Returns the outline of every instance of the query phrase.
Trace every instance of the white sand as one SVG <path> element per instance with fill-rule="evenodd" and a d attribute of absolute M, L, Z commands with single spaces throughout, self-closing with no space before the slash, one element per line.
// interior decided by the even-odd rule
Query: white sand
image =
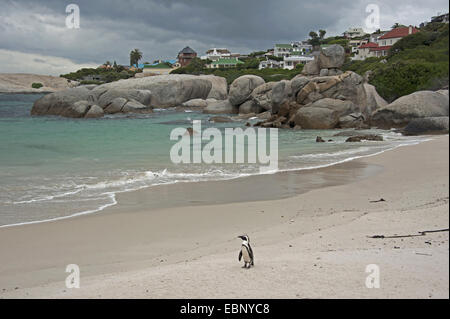
<path fill-rule="evenodd" d="M 31 298 L 100 298 L 352 298 L 449 298 L 449 232 L 430 233 L 423 236 L 392 239 L 370 239 L 371 235 L 401 235 L 416 234 L 420 231 L 449 228 L 449 141 L 447 135 L 419 145 L 404 147 L 359 161 L 384 167 L 380 174 L 349 184 L 318 189 L 289 199 L 208 206 L 174 208 L 149 212 L 112 212 L 50 223 L 0 229 L 0 298 L 24 297 Z M 244 232 L 250 235 L 255 253 L 255 267 L 249 270 L 242 269 L 237 260 L 240 241 L 234 237 Z M 66 289 L 64 283 L 65 275 L 63 265 L 68 262 L 67 250 L 81 268 L 81 289 Z M 380 288 L 369 289 L 365 287 L 366 277 L 365 269 L 368 264 L 377 264 L 380 270 Z M 145 229 L 151 225 L 160 230 L 156 234 L 152 231 L 145 236 Z M 386 202 L 370 203 L 383 197 Z M 59 272 L 59 280 L 55 280 L 54 272 Z"/>

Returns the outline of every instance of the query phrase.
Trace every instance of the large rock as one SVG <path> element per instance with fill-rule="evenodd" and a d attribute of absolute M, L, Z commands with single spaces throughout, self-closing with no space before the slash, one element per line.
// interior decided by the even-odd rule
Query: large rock
<path fill-rule="evenodd" d="M 34 104 L 31 111 L 31 115 L 61 115 L 74 105 L 77 101 L 87 101 L 90 93 L 90 90 L 84 87 L 74 87 L 76 88 L 71 88 L 46 95 L 37 100 Z"/>
<path fill-rule="evenodd" d="M 210 91 L 207 97 L 207 99 L 211 99 L 222 100 L 227 99 L 228 87 L 227 83 L 226 78 L 212 75 L 201 75 L 200 78 L 205 79 L 211 82 L 212 86 Z"/>
<path fill-rule="evenodd" d="M 130 89 L 125 89 L 119 88 L 121 89 L 110 89 L 104 92 L 103 94 L 99 95 L 97 99 L 93 99 L 99 106 L 105 109 L 117 98 L 124 98 L 127 100 L 134 100 L 144 105 L 150 105 L 152 97 L 152 93 L 150 90 Z M 91 97 L 96 93 L 98 89 L 96 88 L 92 90 Z M 99 89 L 102 90 L 102 88 Z"/>
<path fill-rule="evenodd" d="M 299 125 L 302 129 L 331 129 L 335 128 L 339 121 L 339 113 L 335 110 L 327 108 L 317 107 L 303 107 L 298 110 L 294 120 L 295 125 Z"/>
<path fill-rule="evenodd" d="M 256 105 L 265 110 L 271 110 L 272 106 L 272 90 L 274 86 L 277 83 L 273 82 L 269 82 L 263 84 L 259 86 L 254 89 L 251 95 L 252 99 Z M 245 102 L 246 103 L 249 101 Z M 241 107 L 242 109 L 242 104 Z"/>
<path fill-rule="evenodd" d="M 408 124 L 403 130 L 402 133 L 405 135 L 419 135 L 442 134 L 449 134 L 449 117 L 427 117 L 425 118 L 420 118 L 412 119 Z"/>
<path fill-rule="evenodd" d="M 379 95 L 374 86 L 364 82 L 363 86 L 365 91 L 366 97 L 366 102 L 365 109 L 361 110 L 367 115 L 370 115 L 376 110 L 380 108 L 385 107 L 388 103 Z"/>
<path fill-rule="evenodd" d="M 303 68 L 301 73 L 305 75 L 311 76 L 312 75 L 318 75 L 320 71 L 319 63 L 318 62 L 317 58 L 315 58 L 315 59 L 306 63 Z"/>
<path fill-rule="evenodd" d="M 85 100 L 80 101 L 76 102 L 75 103 L 64 111 L 63 116 L 73 118 L 82 118 L 87 112 L 91 104 L 91 103 Z"/>
<path fill-rule="evenodd" d="M 233 81 L 230 87 L 228 100 L 232 105 L 237 106 L 249 99 L 251 94 L 255 88 L 265 83 L 264 79 L 258 76 L 252 75 L 246 75 L 239 77 Z"/>
<path fill-rule="evenodd" d="M 264 111 L 264 109 L 252 99 L 245 102 L 239 106 L 239 114 L 248 114 L 252 113 L 256 114 L 260 113 Z"/>
<path fill-rule="evenodd" d="M 92 105 L 89 109 L 87 113 L 86 113 L 84 117 L 87 118 L 98 118 L 103 116 L 104 114 L 103 108 L 97 105 Z"/>
<path fill-rule="evenodd" d="M 122 111 L 124 113 L 149 113 L 153 112 L 152 107 L 141 103 L 138 101 L 131 99 L 123 106 Z"/>
<path fill-rule="evenodd" d="M 203 108 L 207 107 L 208 103 L 207 100 L 201 99 L 193 99 L 188 101 L 187 101 L 182 104 L 182 106 L 187 107 L 198 107 Z"/>
<path fill-rule="evenodd" d="M 344 73 L 336 76 L 320 77 L 315 78 L 312 80 L 318 84 L 320 93 L 325 97 L 344 100 L 350 100 L 355 104 L 361 106 L 361 111 L 365 112 L 365 106 L 367 102 L 366 92 L 363 85 L 363 78 L 356 73 L 351 71 L 348 71 Z"/>
<path fill-rule="evenodd" d="M 272 89 L 272 108 L 271 110 L 273 114 L 279 113 L 278 112 L 279 108 L 281 104 L 292 99 L 292 92 L 291 81 L 285 80 L 281 80 L 283 81 L 276 82 Z"/>
<path fill-rule="evenodd" d="M 342 128 L 359 128 L 363 126 L 365 121 L 365 116 L 361 113 L 351 113 L 351 114 L 344 116 L 340 117 L 339 122 L 339 127 Z"/>
<path fill-rule="evenodd" d="M 371 119 L 371 124 L 381 128 L 404 127 L 412 120 L 417 118 L 436 117 L 449 116 L 449 97 L 441 93 L 430 91 L 418 91 L 399 98 L 390 104 L 373 112 Z"/>
<path fill-rule="evenodd" d="M 341 117 L 348 115 L 352 113 L 355 113 L 360 111 L 358 106 L 356 106 L 353 102 L 346 100 L 341 100 L 328 98 L 324 98 L 315 102 L 310 105 L 311 107 L 322 108 L 326 108 L 337 111 L 338 116 Z"/>
<path fill-rule="evenodd" d="M 108 114 L 113 114 L 118 113 L 122 111 L 123 107 L 127 102 L 127 99 L 126 99 L 122 97 L 118 97 L 114 99 L 113 99 L 110 104 L 109 104 L 104 108 L 104 112 Z"/>
<path fill-rule="evenodd" d="M 310 80 L 306 77 L 302 75 L 296 75 L 291 81 L 291 85 L 292 95 L 295 97 L 300 90 L 308 84 Z"/>
<path fill-rule="evenodd" d="M 238 108 L 230 103 L 229 100 L 221 100 L 214 103 L 209 104 L 203 111 L 203 113 L 214 114 L 234 114 L 238 113 Z"/>
<path fill-rule="evenodd" d="M 341 68 L 345 61 L 345 49 L 339 45 L 335 44 L 321 49 L 318 59 L 319 71 L 320 69 Z"/>

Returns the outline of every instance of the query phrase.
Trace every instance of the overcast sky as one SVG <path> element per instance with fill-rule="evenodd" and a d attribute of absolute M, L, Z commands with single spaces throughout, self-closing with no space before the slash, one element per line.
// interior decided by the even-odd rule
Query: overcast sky
<path fill-rule="evenodd" d="M 138 48 L 145 54 L 142 62 L 163 59 L 175 58 L 178 52 L 188 44 L 201 55 L 210 47 L 228 47 L 232 52 L 243 53 L 271 48 L 276 43 L 307 39 L 310 30 L 326 29 L 328 35 L 339 35 L 350 27 L 365 27 L 367 5 L 372 3 L 379 5 L 381 29 L 388 29 L 395 23 L 418 25 L 438 13 L 448 12 L 448 0 L 395 0 L 372 1 L 354 0 L 306 0 L 167 0 L 68 0 L 31 0 L 0 0 L 0 72 L 33 73 L 58 75 L 76 70 L 81 67 L 97 66 L 108 60 L 128 65 L 130 49 Z M 70 29 L 66 27 L 66 6 L 72 2 L 80 7 L 80 29 Z"/>

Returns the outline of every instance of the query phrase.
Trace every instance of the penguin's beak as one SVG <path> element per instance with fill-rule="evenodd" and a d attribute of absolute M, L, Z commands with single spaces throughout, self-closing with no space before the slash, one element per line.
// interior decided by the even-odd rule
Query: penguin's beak
<path fill-rule="evenodd" d="M 241 236 L 236 237 L 239 238 L 243 240 L 245 239 L 243 238 L 245 237 Z"/>

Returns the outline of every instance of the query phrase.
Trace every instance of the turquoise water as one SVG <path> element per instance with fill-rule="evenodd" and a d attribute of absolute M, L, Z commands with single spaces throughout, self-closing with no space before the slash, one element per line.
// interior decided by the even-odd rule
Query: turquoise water
<path fill-rule="evenodd" d="M 171 183 L 237 178 L 259 173 L 259 164 L 173 164 L 170 159 L 170 150 L 176 141 L 169 140 L 170 132 L 177 127 L 192 127 L 192 120 L 202 120 L 202 128 L 216 127 L 223 131 L 225 127 L 243 127 L 244 122 L 213 124 L 208 121 L 209 116 L 196 112 L 176 112 L 172 110 L 155 110 L 154 114 L 136 115 L 116 115 L 98 119 L 69 119 L 58 117 L 30 117 L 30 111 L 33 103 L 41 95 L 0 94 L 0 226 L 44 220 L 98 211 L 116 203 L 115 193 Z M 345 143 L 345 137 L 332 137 L 337 131 L 305 131 L 279 130 L 279 170 L 296 170 L 324 166 L 383 151 L 403 144 L 416 143 L 417 139 L 406 138 L 389 131 L 379 131 L 387 138 L 384 142 Z M 315 143 L 316 135 L 334 141 L 329 143 Z"/>

